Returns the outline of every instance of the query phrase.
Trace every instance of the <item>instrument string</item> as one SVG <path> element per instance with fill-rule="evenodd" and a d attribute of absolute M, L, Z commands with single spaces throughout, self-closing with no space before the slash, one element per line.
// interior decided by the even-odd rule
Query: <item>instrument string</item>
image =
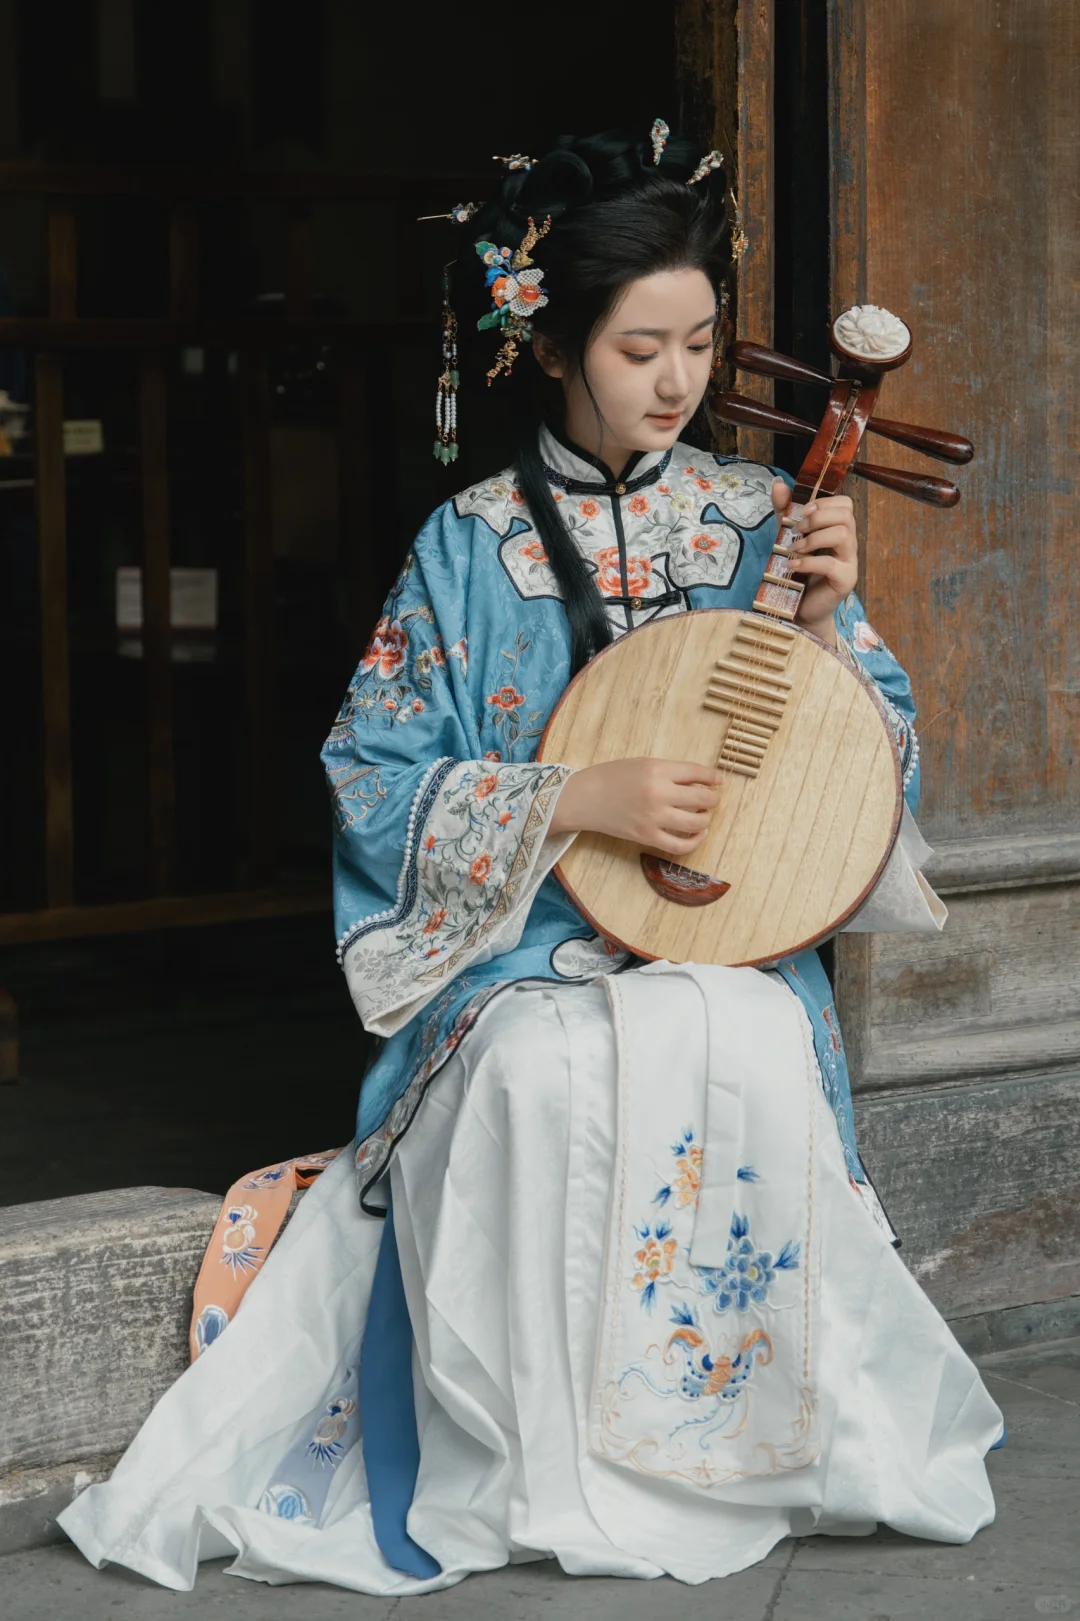
<path fill-rule="evenodd" d="M 853 379 L 848 396 L 841 411 L 825 456 L 805 505 L 809 505 L 817 498 L 829 470 L 845 440 L 861 394 L 861 384 Z M 756 673 L 760 682 L 768 682 L 775 673 L 770 668 L 768 650 L 751 641 L 743 644 L 745 650 L 737 661 L 745 665 L 751 678 Z M 752 705 L 740 701 L 737 690 L 730 699 L 730 717 L 721 746 L 721 754 L 729 734 L 740 722 L 753 724 L 755 711 Z M 787 567 L 781 570 L 785 578 L 792 578 L 797 571 L 792 565 L 794 561 L 794 540 L 789 529 L 789 539 L 786 547 L 777 539 L 780 556 Z M 779 608 L 784 606 L 785 587 L 767 581 L 763 609 L 770 603 Z M 770 554 L 769 572 L 772 571 L 777 552 Z M 775 617 L 764 612 L 761 618 L 770 621 Z M 778 688 L 779 694 L 788 689 Z M 777 687 L 774 679 L 770 685 Z M 766 633 L 763 625 L 763 640 Z"/>

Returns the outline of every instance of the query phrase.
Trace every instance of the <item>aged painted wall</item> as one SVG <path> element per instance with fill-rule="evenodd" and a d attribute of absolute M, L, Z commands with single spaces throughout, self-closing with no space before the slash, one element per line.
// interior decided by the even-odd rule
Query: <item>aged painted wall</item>
<path fill-rule="evenodd" d="M 865 499 L 863 586 L 873 621 L 912 673 L 919 705 L 925 787 L 921 824 L 938 851 L 935 872 L 953 913 L 941 939 L 895 936 L 843 941 L 839 956 L 841 1001 L 867 1155 L 920 1280 L 951 1315 L 1006 1314 L 1020 1332 L 1075 1332 L 1080 1323 L 1080 971 L 1080 592 L 1075 564 L 1080 306 L 1080 10 L 1072 0 L 830 0 L 834 303 L 868 300 L 888 305 L 913 326 L 914 360 L 883 389 L 884 414 L 969 433 L 979 453 L 960 477 L 965 500 L 952 514 L 917 508 L 875 489 Z M 874 459 L 912 467 L 918 459 L 875 442 Z"/>

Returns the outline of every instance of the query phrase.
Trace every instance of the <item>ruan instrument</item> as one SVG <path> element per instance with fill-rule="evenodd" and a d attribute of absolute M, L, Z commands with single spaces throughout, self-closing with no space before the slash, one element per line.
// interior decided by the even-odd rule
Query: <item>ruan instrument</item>
<path fill-rule="evenodd" d="M 728 965 L 766 965 L 826 938 L 856 912 L 881 874 L 896 842 L 903 804 L 900 756 L 882 700 L 870 678 L 794 621 L 804 587 L 790 529 L 782 526 L 751 610 L 697 609 L 640 626 L 600 652 L 571 682 L 548 722 L 536 757 L 580 767 L 617 759 L 652 756 L 719 766 L 725 778 L 719 805 L 689 867 L 605 834 L 581 832 L 555 870 L 575 904 L 603 935 L 643 957 Z M 801 507 L 819 495 L 834 495 L 849 472 L 932 505 L 950 507 L 961 499 L 957 486 L 941 478 L 854 461 L 866 430 L 944 461 L 969 462 L 974 446 L 956 435 L 872 417 L 883 375 L 909 359 L 912 339 L 906 324 L 875 306 L 861 306 L 839 315 L 829 333 L 838 371 L 832 378 L 753 342 L 737 341 L 728 353 L 739 370 L 829 387 L 828 401 L 819 427 L 734 392 L 717 395 L 713 408 L 727 422 L 813 437 L 782 524 L 797 521 Z"/>

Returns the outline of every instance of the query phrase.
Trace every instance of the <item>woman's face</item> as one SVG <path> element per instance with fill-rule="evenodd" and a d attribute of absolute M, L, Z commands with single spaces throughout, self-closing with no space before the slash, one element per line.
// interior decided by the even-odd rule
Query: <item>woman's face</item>
<path fill-rule="evenodd" d="M 584 363 L 592 398 L 580 373 L 569 371 L 550 343 L 539 337 L 533 341 L 539 363 L 549 375 L 561 378 L 566 401 L 565 431 L 573 441 L 601 458 L 617 476 L 633 452 L 664 450 L 674 443 L 702 400 L 711 371 L 717 299 L 708 278 L 697 268 L 662 271 L 631 283 L 588 347 Z"/>

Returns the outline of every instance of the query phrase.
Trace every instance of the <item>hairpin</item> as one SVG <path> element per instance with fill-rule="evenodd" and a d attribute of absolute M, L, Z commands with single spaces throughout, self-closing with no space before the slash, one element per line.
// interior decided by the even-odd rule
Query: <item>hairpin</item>
<path fill-rule="evenodd" d="M 650 134 L 653 152 L 653 165 L 659 165 L 670 133 L 670 128 L 666 122 L 658 118 L 653 123 Z"/>
<path fill-rule="evenodd" d="M 492 294 L 492 309 L 477 321 L 478 331 L 499 327 L 505 333 L 505 340 L 497 353 L 495 364 L 487 374 L 489 386 L 501 372 L 509 373 L 517 357 L 519 341 L 527 341 L 532 337 L 531 316 L 549 303 L 548 298 L 542 287 L 543 271 L 534 265 L 530 251 L 548 232 L 552 223 L 550 215 L 539 228 L 530 216 L 526 234 L 516 252 L 483 240 L 475 243 L 475 250 L 485 265 L 485 281 Z"/>
<path fill-rule="evenodd" d="M 733 217 L 733 227 L 731 241 L 732 254 L 736 260 L 740 260 L 747 250 L 749 245 L 749 241 L 742 226 L 741 215 L 737 199 L 733 190 L 729 188 L 728 195 L 732 207 Z"/>
<path fill-rule="evenodd" d="M 686 183 L 692 185 L 703 179 L 712 171 L 722 167 L 724 160 L 721 152 L 715 149 L 704 156 Z"/>
<path fill-rule="evenodd" d="M 493 155 L 493 161 L 498 161 L 506 165 L 509 170 L 530 170 L 537 161 L 522 154 L 514 154 L 509 156 Z"/>
<path fill-rule="evenodd" d="M 473 202 L 456 204 L 448 213 L 444 213 L 417 217 L 418 222 L 439 219 L 447 219 L 459 224 L 466 224 L 479 210 L 481 205 Z"/>

